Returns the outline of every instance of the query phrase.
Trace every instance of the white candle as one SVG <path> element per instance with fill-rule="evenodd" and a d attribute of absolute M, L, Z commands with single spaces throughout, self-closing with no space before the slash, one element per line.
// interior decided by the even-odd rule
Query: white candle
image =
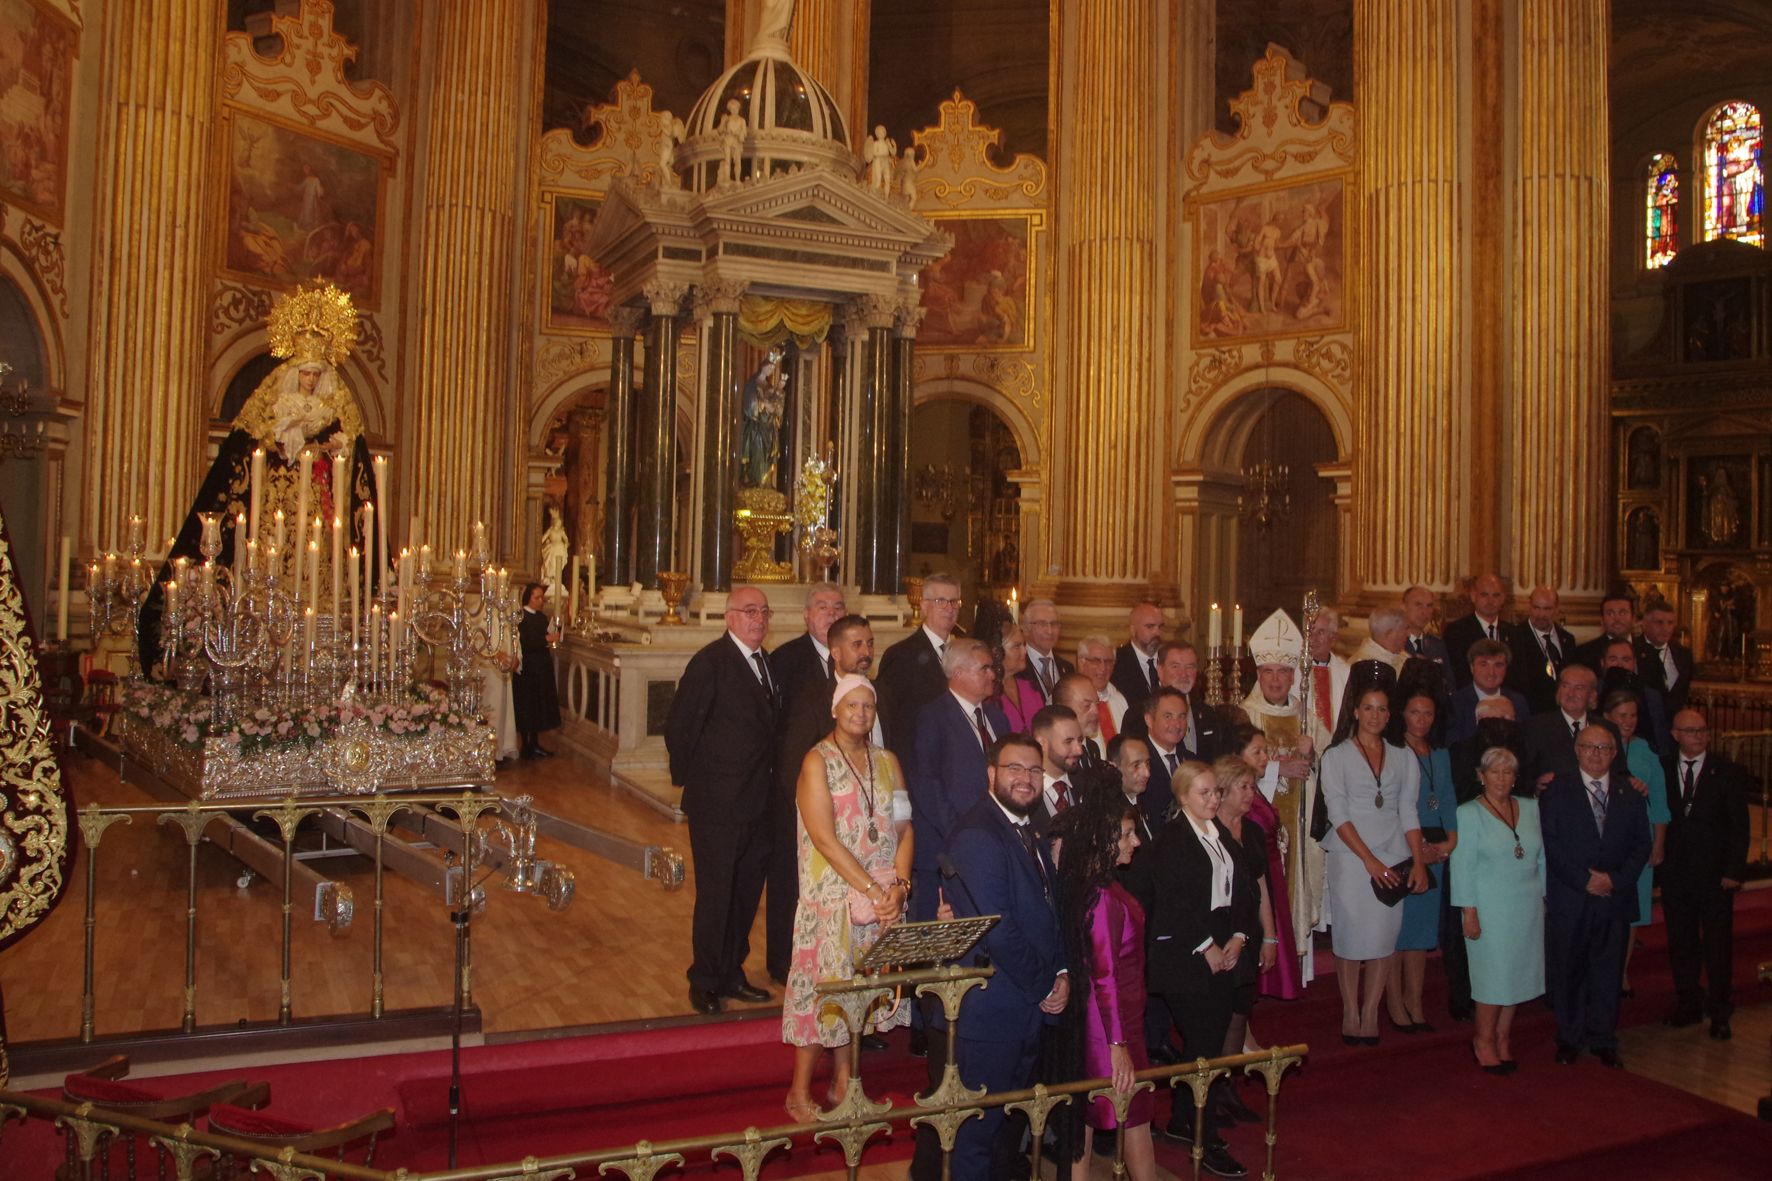
<path fill-rule="evenodd" d="M 62 535 L 59 542 L 59 599 L 57 613 L 57 640 L 63 643 L 67 643 L 69 630 L 69 616 L 71 589 L 71 537 Z"/>
<path fill-rule="evenodd" d="M 1244 623 L 1243 610 L 1239 602 L 1233 606 L 1233 647 L 1240 649 L 1243 645 L 1244 631 Z"/>
<path fill-rule="evenodd" d="M 364 594 L 366 599 L 373 599 L 375 595 L 375 585 L 373 557 L 375 550 L 375 507 L 372 502 L 365 504 L 363 521 L 364 535 L 363 555 L 364 559 Z"/>
<path fill-rule="evenodd" d="M 385 580 L 389 565 L 389 528 L 392 518 L 391 487 L 389 481 L 389 462 L 387 456 L 377 456 L 374 461 L 374 469 L 376 480 L 376 498 L 378 505 L 379 530 L 376 540 L 376 549 L 378 580 Z"/>
<path fill-rule="evenodd" d="M 341 452 L 333 457 L 332 466 L 332 501 L 335 516 L 342 517 L 348 514 L 351 508 L 349 486 L 348 457 Z"/>
<path fill-rule="evenodd" d="M 340 595 L 343 557 L 342 552 L 342 519 L 336 514 L 333 519 L 331 554 L 331 612 L 333 619 L 333 636 L 339 635 Z"/>
<path fill-rule="evenodd" d="M 371 680 L 372 684 L 380 680 L 381 652 L 382 648 L 380 627 L 382 618 L 380 605 L 372 605 L 369 625 L 371 658 Z"/>
<path fill-rule="evenodd" d="M 1222 636 L 1222 617 L 1219 603 L 1213 602 L 1210 606 L 1209 617 L 1208 644 L 1210 649 L 1217 649 L 1221 646 Z"/>
<path fill-rule="evenodd" d="M 418 573 L 421 580 L 428 581 L 431 568 L 432 548 L 428 543 L 421 546 L 419 552 L 419 558 Z"/>
<path fill-rule="evenodd" d="M 594 554 L 588 554 L 584 557 L 587 575 L 586 582 L 587 582 L 586 593 L 588 598 L 594 599 L 597 592 L 597 560 Z"/>
<path fill-rule="evenodd" d="M 409 550 L 403 548 L 400 553 L 397 586 L 397 614 L 404 616 L 407 612 L 411 586 L 412 556 Z"/>
<path fill-rule="evenodd" d="M 455 580 L 459 582 L 466 578 L 466 554 L 464 550 L 458 549 L 455 553 L 453 561 L 453 575 Z"/>
<path fill-rule="evenodd" d="M 391 688 L 393 682 L 395 666 L 397 662 L 396 656 L 401 640 L 401 628 L 402 622 L 401 613 L 397 610 L 389 614 L 388 621 L 389 638 L 387 655 L 388 669 L 388 683 Z"/>
<path fill-rule="evenodd" d="M 201 533 L 200 548 L 205 550 L 214 549 L 219 551 L 221 539 L 220 529 L 221 515 L 217 513 L 200 513 Z"/>
<path fill-rule="evenodd" d="M 141 553 L 145 548 L 145 521 L 139 514 L 132 514 L 128 519 L 128 534 L 126 552 L 133 555 Z"/>
<path fill-rule="evenodd" d="M 315 646 L 315 610 L 313 606 L 304 607 L 304 633 L 305 645 L 310 661 L 312 658 Z M 316 579 L 317 577 L 317 553 L 316 556 Z"/>
<path fill-rule="evenodd" d="M 178 608 L 178 582 L 170 580 L 164 584 L 165 612 L 168 617 L 176 617 Z"/>
<path fill-rule="evenodd" d="M 319 543 L 317 537 L 308 542 L 307 553 L 310 572 L 310 615 L 317 610 L 321 601 L 321 565 Z M 310 621 L 309 646 L 312 647 L 312 634 Z"/>
<path fill-rule="evenodd" d="M 259 536 L 265 474 L 265 453 L 263 447 L 254 448 L 251 461 L 250 508 L 250 537 L 255 539 Z"/>
<path fill-rule="evenodd" d="M 236 517 L 236 523 L 234 545 L 234 570 L 237 577 L 245 568 L 247 536 L 247 514 L 243 512 Z"/>
<path fill-rule="evenodd" d="M 569 609 L 568 616 L 569 620 L 575 620 L 578 614 L 579 596 L 579 578 L 582 567 L 582 558 L 575 556 L 573 560 L 569 598 Z"/>
<path fill-rule="evenodd" d="M 351 632 L 352 643 L 354 647 L 360 642 L 360 632 L 359 628 L 361 613 L 359 563 L 359 550 L 353 544 L 349 551 L 350 576 Z"/>
<path fill-rule="evenodd" d="M 293 574 L 295 586 L 299 592 L 304 583 L 304 565 L 306 550 L 313 454 L 311 449 L 304 448 L 299 455 L 297 509 L 294 520 L 298 533 Z"/>

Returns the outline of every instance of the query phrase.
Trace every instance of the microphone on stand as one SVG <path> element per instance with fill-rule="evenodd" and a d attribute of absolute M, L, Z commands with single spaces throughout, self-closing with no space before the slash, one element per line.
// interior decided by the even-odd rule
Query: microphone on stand
<path fill-rule="evenodd" d="M 961 888 L 965 891 L 972 910 L 976 913 L 983 913 L 969 887 L 953 862 L 951 858 L 945 851 L 937 855 L 938 872 L 942 878 L 958 882 Z"/>

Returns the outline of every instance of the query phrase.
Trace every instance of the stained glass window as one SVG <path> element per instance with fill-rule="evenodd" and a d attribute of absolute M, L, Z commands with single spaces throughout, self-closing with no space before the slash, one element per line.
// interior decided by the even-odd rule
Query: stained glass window
<path fill-rule="evenodd" d="M 1715 109 L 1704 131 L 1704 239 L 1730 238 L 1754 245 L 1763 245 L 1763 175 L 1761 166 L 1762 126 L 1760 111 L 1746 102 L 1728 102 Z"/>
<path fill-rule="evenodd" d="M 1650 268 L 1662 267 L 1671 261 L 1678 249 L 1677 209 L 1679 182 L 1676 161 L 1670 154 L 1655 155 L 1648 166 L 1646 188 L 1646 244 L 1645 265 Z"/>

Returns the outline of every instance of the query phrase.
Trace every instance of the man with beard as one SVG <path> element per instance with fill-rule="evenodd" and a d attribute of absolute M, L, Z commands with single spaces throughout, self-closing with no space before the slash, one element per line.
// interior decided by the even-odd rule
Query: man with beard
<path fill-rule="evenodd" d="M 1029 726 L 1042 752 L 1042 794 L 1032 814 L 1037 828 L 1043 833 L 1048 830 L 1053 819 L 1076 802 L 1075 776 L 1081 764 L 1082 750 L 1081 727 L 1074 712 L 1065 706 L 1051 705 L 1037 711 Z"/>

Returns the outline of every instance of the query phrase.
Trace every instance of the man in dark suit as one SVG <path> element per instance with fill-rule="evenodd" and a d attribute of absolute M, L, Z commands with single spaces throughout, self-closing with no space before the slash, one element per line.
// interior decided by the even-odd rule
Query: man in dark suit
<path fill-rule="evenodd" d="M 1052 820 L 1075 803 L 1077 789 L 1075 777 L 1081 764 L 1082 748 L 1081 726 L 1074 712 L 1063 705 L 1050 705 L 1038 711 L 1030 721 L 1030 729 L 1042 753 L 1042 793 L 1031 815 L 1036 827 L 1043 834 L 1049 831 Z"/>
<path fill-rule="evenodd" d="M 1192 753 L 1188 756 L 1210 760 L 1225 752 L 1219 750 L 1225 725 L 1219 712 L 1206 705 L 1205 696 L 1198 683 L 1200 662 L 1198 652 L 1190 642 L 1171 639 L 1160 646 L 1156 664 L 1160 687 L 1172 688 L 1181 694 L 1188 713 L 1186 746 Z M 1122 720 L 1122 731 L 1136 737 L 1146 734 L 1144 710 L 1140 709 L 1136 714 L 1130 713 Z"/>
<path fill-rule="evenodd" d="M 1557 592 L 1551 587 L 1537 587 L 1530 593 L 1526 625 L 1514 628 L 1508 681 L 1526 700 L 1533 714 L 1549 712 L 1554 706 L 1556 679 L 1576 648 L 1573 637 L 1558 621 L 1560 600 Z"/>
<path fill-rule="evenodd" d="M 1626 594 L 1616 593 L 1606 595 L 1601 604 L 1602 634 L 1578 646 L 1570 656 L 1570 660 L 1585 664 L 1597 672 L 1601 671 L 1603 659 L 1607 645 L 1618 640 L 1630 640 L 1635 613 L 1634 600 Z"/>
<path fill-rule="evenodd" d="M 1143 717 L 1146 732 L 1143 737 L 1148 749 L 1151 772 L 1150 787 L 1141 798 L 1154 828 L 1160 828 L 1166 821 L 1169 808 L 1173 800 L 1170 789 L 1172 777 L 1180 762 L 1200 757 L 1190 745 L 1190 716 L 1185 698 L 1174 686 L 1163 685 L 1146 698 Z"/>
<path fill-rule="evenodd" d="M 1456 744 L 1475 732 L 1478 707 L 1482 702 L 1499 697 L 1510 701 L 1515 718 L 1526 718 L 1529 713 L 1527 701 L 1521 694 L 1506 686 L 1505 682 L 1511 658 L 1509 648 L 1501 642 L 1484 639 L 1475 642 L 1469 647 L 1467 659 L 1470 666 L 1470 678 L 1451 697 L 1450 714 L 1446 735 L 1448 744 Z"/>
<path fill-rule="evenodd" d="M 1642 703 L 1637 734 L 1645 739 L 1658 756 L 1664 756 L 1673 749 L 1670 727 L 1670 716 L 1663 694 L 1639 675 L 1635 646 L 1627 640 L 1613 640 L 1607 645 L 1602 658 L 1602 670 L 1598 700 L 1603 704 L 1606 694 L 1614 688 L 1634 689 Z"/>
<path fill-rule="evenodd" d="M 1144 796 L 1151 788 L 1150 748 L 1146 742 L 1131 736 L 1119 736 L 1109 742 L 1107 748 L 1107 760 L 1119 773 L 1122 790 L 1128 803 L 1135 811 L 1134 821 L 1141 849 L 1148 847 L 1161 826 L 1152 822 L 1144 804 Z M 1166 1034 L 1168 1026 L 1164 1026 L 1162 1033 Z"/>
<path fill-rule="evenodd" d="M 1155 604 L 1147 601 L 1133 607 L 1129 616 L 1129 640 L 1115 651 L 1115 660 L 1111 683 L 1120 690 L 1127 703 L 1127 717 L 1136 717 L 1141 713 L 1145 697 L 1160 684 L 1156 666 L 1163 622 L 1162 610 Z"/>
<path fill-rule="evenodd" d="M 1570 662 L 1558 677 L 1554 710 L 1526 720 L 1521 726 L 1524 751 L 1517 793 L 1530 796 L 1555 777 L 1572 777 L 1579 773 L 1574 736 L 1588 724 L 1597 689 L 1597 674 L 1585 664 Z"/>
<path fill-rule="evenodd" d="M 1450 669 L 1457 686 L 1461 687 L 1470 681 L 1469 647 L 1479 639 L 1490 639 L 1505 643 L 1510 638 L 1511 628 L 1499 618 L 1506 599 L 1506 586 L 1497 574 L 1489 573 L 1477 578 L 1472 586 L 1471 597 L 1474 608 L 1473 613 L 1453 621 L 1443 631 Z"/>
<path fill-rule="evenodd" d="M 951 574 L 933 574 L 925 578 L 920 601 L 923 625 L 883 652 L 876 681 L 885 745 L 898 757 L 906 774 L 910 774 L 917 715 L 925 703 L 939 696 L 948 686 L 941 664 L 950 638 L 956 634 L 961 601 L 959 583 Z"/>
<path fill-rule="evenodd" d="M 1075 670 L 1072 664 L 1055 653 L 1061 629 L 1058 608 L 1051 599 L 1032 599 L 1021 612 L 1021 626 L 1027 646 L 1027 665 L 1019 675 L 1034 686 L 1044 701 L 1050 704 L 1059 679 Z"/>
<path fill-rule="evenodd" d="M 749 934 L 764 886 L 770 852 L 769 807 L 774 778 L 779 703 L 763 646 L 773 612 L 760 589 L 740 586 L 729 595 L 725 618 L 727 632 L 691 657 L 676 690 L 667 719 L 665 736 L 673 782 L 682 786 L 682 807 L 689 824 L 695 892 L 692 926 L 693 960 L 688 972 L 690 1004 L 700 1014 L 719 1012 L 725 997 L 754 1003 L 769 1000 L 769 994 L 746 981 L 743 968 L 749 949 Z"/>
<path fill-rule="evenodd" d="M 1054 694 L 1053 704 L 1068 708 L 1077 717 L 1081 732 L 1082 742 L 1080 766 L 1089 767 L 1105 763 L 1105 743 L 1099 729 L 1098 697 L 1090 679 L 1082 673 L 1072 673 L 1060 678 Z"/>
<path fill-rule="evenodd" d="M 1643 610 L 1638 648 L 1639 671 L 1646 683 L 1656 686 L 1666 696 L 1669 713 L 1676 714 L 1685 709 L 1692 685 L 1694 660 L 1691 650 L 1673 641 L 1676 619 L 1674 608 L 1663 599 L 1652 599 Z"/>
<path fill-rule="evenodd" d="M 1447 669 L 1450 677 L 1450 657 L 1445 641 L 1439 636 L 1428 632 L 1438 610 L 1437 596 L 1425 586 L 1415 585 L 1405 591 L 1401 601 L 1407 632 L 1404 650 L 1408 655 L 1430 660 Z"/>
<path fill-rule="evenodd" d="M 988 747 L 1010 729 L 1006 718 L 991 698 L 994 682 L 990 650 L 980 641 L 957 637 L 947 644 L 945 691 L 925 705 L 915 720 L 913 770 L 907 774 L 914 830 L 912 916 L 917 922 L 934 919 L 939 902 L 938 857 L 948 849 L 948 839 L 959 819 L 986 792 Z"/>
<path fill-rule="evenodd" d="M 1652 842 L 1645 798 L 1613 772 L 1613 761 L 1620 751 L 1613 731 L 1597 724 L 1584 727 L 1576 741 L 1577 773 L 1558 775 L 1538 799 L 1547 871 L 1546 988 L 1557 1023 L 1556 1061 L 1573 1065 L 1582 1049 L 1591 1050 L 1604 1066 L 1620 1068 L 1616 1031 L 1626 939 L 1637 912 L 1637 881 L 1649 857 Z"/>
<path fill-rule="evenodd" d="M 1030 1086 L 1043 1025 L 1054 1023 L 1068 1002 L 1069 985 L 1053 889 L 1057 873 L 1030 820 L 1041 789 L 1041 749 L 1025 735 L 1009 735 L 994 743 L 988 759 L 988 792 L 959 818 L 948 843 L 961 887 L 949 899 L 957 917 L 1001 915 L 970 957 L 973 963 L 987 959 L 996 971 L 987 988 L 969 990 L 962 1002 L 955 1055 L 962 1083 L 996 1093 Z M 1015 1175 L 1020 1131 L 1000 1107 L 960 1126 L 952 1161 L 953 1181 L 990 1181 Z"/>
<path fill-rule="evenodd" d="M 832 698 L 836 677 L 849 673 L 866 674 L 872 663 L 873 643 L 871 627 L 863 617 L 848 615 L 830 619 L 830 590 L 836 589 L 835 606 L 840 614 L 843 602 L 841 590 L 825 583 L 808 594 L 806 633 L 771 653 L 770 668 L 784 701 L 776 759 L 776 790 L 772 798 L 770 827 L 771 851 L 766 897 L 767 966 L 771 977 L 784 986 L 792 954 L 792 933 L 798 902 L 798 850 L 796 788 L 803 758 L 817 741 L 832 731 Z M 799 657 L 782 657 L 799 644 Z"/>
<path fill-rule="evenodd" d="M 1708 1011 L 1711 1037 L 1724 1041 L 1731 1037 L 1732 997 L 1732 919 L 1734 899 L 1746 874 L 1749 833 L 1747 798 L 1750 780 L 1744 768 L 1708 751 L 1710 732 L 1704 714 L 1688 708 L 1675 715 L 1672 732 L 1679 751 L 1664 761 L 1671 816 L 1660 874 L 1662 898 L 1667 921 L 1669 960 L 1677 994 L 1677 1009 L 1666 1021 L 1671 1025 L 1697 1024 Z M 1705 988 L 1700 988 L 1700 969 L 1705 977 Z"/>

